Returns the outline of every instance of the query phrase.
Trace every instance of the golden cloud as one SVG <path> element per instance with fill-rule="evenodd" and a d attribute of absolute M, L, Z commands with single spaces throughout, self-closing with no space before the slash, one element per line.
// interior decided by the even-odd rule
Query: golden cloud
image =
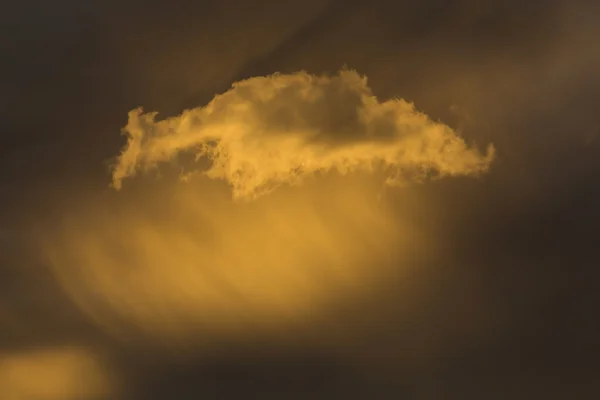
<path fill-rule="evenodd" d="M 395 99 L 380 102 L 368 87 L 366 78 L 351 70 L 344 70 L 332 77 L 311 75 L 305 72 L 257 77 L 235 83 L 229 91 L 216 97 L 206 106 L 188 110 L 178 116 L 156 121 L 157 112 L 143 113 L 142 108 L 131 111 L 124 132 L 129 139 L 113 170 L 113 187 L 120 189 L 124 179 L 135 176 L 140 171 L 147 171 L 182 154 L 193 152 L 198 159 L 210 159 L 209 169 L 203 170 L 198 166 L 187 172 L 201 172 L 210 178 L 224 180 L 232 186 L 234 198 L 254 198 L 284 184 L 299 184 L 305 177 L 321 172 L 335 171 L 341 173 L 381 170 L 386 172 L 386 184 L 400 185 L 429 176 L 477 175 L 487 171 L 494 156 L 494 148 L 490 144 L 485 155 L 468 146 L 450 127 L 432 120 L 405 100 Z"/>
<path fill-rule="evenodd" d="M 479 175 L 487 170 L 494 156 L 492 145 L 485 155 L 467 145 L 447 126 L 433 121 L 402 99 L 379 102 L 368 87 L 366 79 L 353 71 L 344 70 L 334 77 L 315 76 L 302 72 L 290 75 L 276 74 L 235 83 L 230 91 L 216 97 L 207 106 L 187 111 L 176 117 L 155 121 L 156 113 L 131 112 L 125 132 L 129 140 L 113 170 L 113 186 L 119 190 L 123 180 L 170 162 L 189 152 L 197 158 L 187 169 L 188 184 L 158 182 L 149 194 L 142 188 L 120 192 L 111 191 L 106 197 L 69 203 L 62 222 L 42 234 L 42 246 L 65 290 L 92 319 L 116 334 L 143 332 L 148 338 L 197 343 L 209 338 L 272 332 L 272 328 L 306 325 L 322 316 L 333 304 L 348 301 L 384 279 L 391 266 L 402 265 L 401 253 L 424 243 L 418 229 L 398 220 L 387 199 L 380 196 L 382 182 L 398 186 L 430 176 Z M 223 190 L 223 181 L 233 188 L 233 201 L 230 189 Z M 322 179 L 305 179 L 318 174 Z"/>

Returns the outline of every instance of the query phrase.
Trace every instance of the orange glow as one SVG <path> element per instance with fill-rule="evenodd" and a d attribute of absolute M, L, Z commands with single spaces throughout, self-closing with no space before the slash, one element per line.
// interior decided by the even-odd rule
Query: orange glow
<path fill-rule="evenodd" d="M 103 397 L 110 394 L 110 387 L 108 379 L 99 361 L 83 349 L 71 348 L 50 349 L 45 348 L 38 350 L 30 350 L 24 353 L 0 354 L 0 386 L 2 390 L 2 399 L 11 400 L 73 400 Z"/>
<path fill-rule="evenodd" d="M 126 202 L 119 193 L 117 206 L 95 203 L 73 214 L 62 230 L 45 238 L 45 245 L 59 279 L 78 304 L 96 320 L 114 333 L 120 332 L 119 321 L 127 320 L 153 337 L 202 341 L 202 336 L 234 334 L 242 327 L 247 335 L 254 329 L 260 330 L 306 321 L 318 316 L 327 305 L 344 298 L 350 298 L 374 283 L 384 271 L 378 265 L 392 258 L 401 250 L 408 233 L 393 224 L 385 202 L 378 201 L 372 184 L 360 179 L 331 179 L 297 190 L 290 189 L 246 205 L 232 202 L 227 193 L 209 182 L 194 182 L 172 186 L 161 194 L 135 200 L 125 193 Z"/>

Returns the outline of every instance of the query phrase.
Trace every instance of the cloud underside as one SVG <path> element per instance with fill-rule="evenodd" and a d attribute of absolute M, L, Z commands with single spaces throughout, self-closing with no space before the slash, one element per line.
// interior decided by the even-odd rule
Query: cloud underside
<path fill-rule="evenodd" d="M 392 186 L 421 181 L 426 178 L 450 176 L 477 176 L 487 171 L 494 156 L 494 147 L 489 145 L 485 154 L 468 145 L 448 126 L 432 120 L 404 99 L 394 99 L 380 102 L 368 87 L 366 78 L 351 70 L 343 70 L 334 76 L 316 76 L 303 72 L 257 77 L 234 83 L 229 91 L 215 97 L 208 105 L 185 111 L 179 116 L 158 120 L 156 112 L 144 113 L 141 108 L 131 111 L 124 132 L 128 140 L 113 169 L 113 187 L 120 189 L 124 180 L 154 169 L 161 164 L 174 161 L 181 155 L 194 154 L 196 162 L 186 165 L 185 174 L 202 173 L 209 178 L 229 182 L 235 199 L 253 199 L 282 185 L 298 185 L 306 177 L 321 173 L 383 172 L 386 177 L 385 183 Z"/>

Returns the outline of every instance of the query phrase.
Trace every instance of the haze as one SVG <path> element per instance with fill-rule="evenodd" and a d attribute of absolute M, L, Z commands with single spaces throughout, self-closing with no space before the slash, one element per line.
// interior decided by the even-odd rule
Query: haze
<path fill-rule="evenodd" d="M 23 400 L 254 398 L 347 399 L 598 399 L 596 303 L 599 146 L 600 52 L 596 2 L 580 0 L 521 3 L 514 1 L 271 1 L 147 2 L 133 1 L 89 3 L 63 0 L 11 5 L 0 18 L 2 50 L 2 204 L 0 232 L 0 399 Z"/>

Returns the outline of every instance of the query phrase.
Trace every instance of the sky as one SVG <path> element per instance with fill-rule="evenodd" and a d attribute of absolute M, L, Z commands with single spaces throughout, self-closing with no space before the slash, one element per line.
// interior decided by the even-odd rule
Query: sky
<path fill-rule="evenodd" d="M 600 86 L 599 5 L 595 1 L 343 0 L 165 1 L 130 0 L 95 2 L 35 0 L 8 5 L 0 17 L 0 183 L 0 398 L 12 400 L 258 398 L 271 399 L 598 399 L 598 262 L 596 233 L 600 222 Z"/>

